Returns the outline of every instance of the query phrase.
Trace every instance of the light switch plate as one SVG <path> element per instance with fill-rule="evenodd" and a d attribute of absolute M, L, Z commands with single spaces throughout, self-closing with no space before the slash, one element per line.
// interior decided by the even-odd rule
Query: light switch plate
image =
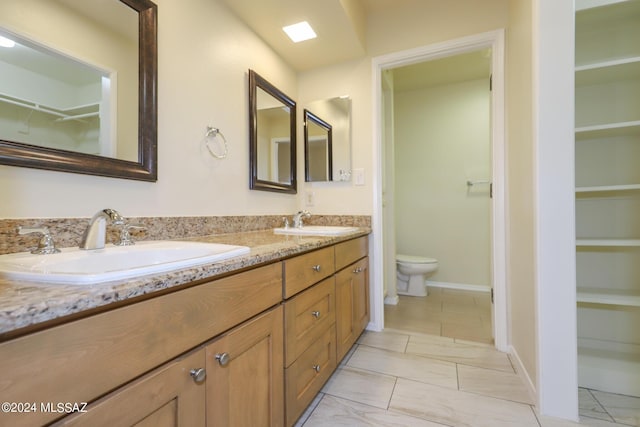
<path fill-rule="evenodd" d="M 353 169 L 354 185 L 361 186 L 365 185 L 365 178 L 364 169 L 360 168 L 356 168 L 358 169 Z"/>
<path fill-rule="evenodd" d="M 311 207 L 314 206 L 315 202 L 315 195 L 313 191 L 307 191 L 305 195 L 305 204 L 307 207 Z"/>

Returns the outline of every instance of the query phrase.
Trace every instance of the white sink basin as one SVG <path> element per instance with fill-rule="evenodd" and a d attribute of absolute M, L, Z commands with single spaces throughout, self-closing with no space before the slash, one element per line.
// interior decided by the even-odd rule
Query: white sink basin
<path fill-rule="evenodd" d="M 199 265 L 211 263 L 246 254 L 251 250 L 247 247 L 222 244 L 178 241 L 148 241 L 125 247 L 109 246 L 100 250 L 82 250 L 78 248 L 64 248 L 59 254 L 35 255 L 28 252 L 4 255 L 0 255 L 0 277 L 9 279 L 34 281 L 52 283 L 79 284 L 90 284 L 107 281 L 130 278 L 146 274 L 166 272 Z"/>
<path fill-rule="evenodd" d="M 334 236 L 348 234 L 357 231 L 359 227 L 341 226 L 319 226 L 307 225 L 300 228 L 278 228 L 274 229 L 274 233 L 279 234 L 303 235 L 314 236 Z"/>

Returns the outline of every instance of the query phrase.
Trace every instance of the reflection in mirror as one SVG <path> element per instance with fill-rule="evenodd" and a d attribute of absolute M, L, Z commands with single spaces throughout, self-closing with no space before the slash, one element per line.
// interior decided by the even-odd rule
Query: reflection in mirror
<path fill-rule="evenodd" d="M 330 158 L 331 172 L 325 176 L 313 174 L 312 176 L 306 175 L 306 181 L 349 181 L 351 178 L 351 99 L 346 96 L 342 96 L 313 102 L 307 105 L 307 109 L 323 119 L 327 123 L 331 125 L 331 156 Z M 322 159 L 316 159 L 314 152 L 309 152 L 305 157 L 305 171 L 308 171 L 309 166 L 318 162 L 322 162 Z M 324 155 L 319 154 L 320 158 Z"/>
<path fill-rule="evenodd" d="M 0 132 L 0 164 L 152 181 L 156 181 L 156 86 L 156 42 L 157 32 L 156 5 L 148 0 L 89 0 L 81 2 L 73 0 L 3 0 L 0 4 L 0 33 L 10 47 L 0 47 Z"/>
<path fill-rule="evenodd" d="M 304 111 L 304 121 L 305 131 L 304 135 L 305 141 L 305 181 L 328 181 L 332 180 L 332 126 L 310 111 L 306 109 Z"/>
<path fill-rule="evenodd" d="M 296 130 L 295 123 L 296 103 L 270 83 L 253 71 L 249 69 L 250 140 L 250 188 L 258 190 L 296 193 Z"/>

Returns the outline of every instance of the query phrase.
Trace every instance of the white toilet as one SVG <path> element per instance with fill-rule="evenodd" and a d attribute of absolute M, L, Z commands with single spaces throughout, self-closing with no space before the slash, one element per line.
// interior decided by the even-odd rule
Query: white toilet
<path fill-rule="evenodd" d="M 433 258 L 429 258 L 409 255 L 396 254 L 397 276 L 397 293 L 401 295 L 420 296 L 426 296 L 427 294 L 425 279 L 435 272 L 438 266 L 437 260 Z"/>

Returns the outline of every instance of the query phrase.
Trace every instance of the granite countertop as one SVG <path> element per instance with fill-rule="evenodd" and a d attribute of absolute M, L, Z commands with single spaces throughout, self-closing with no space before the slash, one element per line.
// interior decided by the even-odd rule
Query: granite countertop
<path fill-rule="evenodd" d="M 230 244 L 250 247 L 250 254 L 210 264 L 178 270 L 172 272 L 143 276 L 137 278 L 90 285 L 71 285 L 61 284 L 49 285 L 40 283 L 0 279 L 0 342 L 3 335 L 13 335 L 23 328 L 36 329 L 52 321 L 93 309 L 99 308 L 163 290 L 174 288 L 196 281 L 211 279 L 236 271 L 280 260 L 295 255 L 357 237 L 369 234 L 370 228 L 359 228 L 358 231 L 342 236 L 298 236 L 274 234 L 272 230 L 257 231 L 212 235 L 180 240 Z"/>

